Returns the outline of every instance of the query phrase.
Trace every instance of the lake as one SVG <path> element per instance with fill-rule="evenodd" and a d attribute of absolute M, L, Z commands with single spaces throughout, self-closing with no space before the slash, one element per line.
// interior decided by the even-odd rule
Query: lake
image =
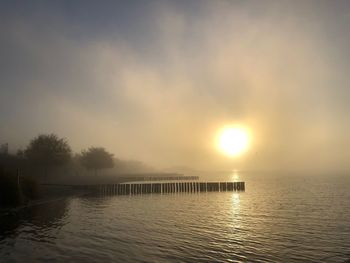
<path fill-rule="evenodd" d="M 202 179 L 229 180 L 241 180 L 246 182 L 246 191 L 242 193 L 225 192 L 197 193 L 157 194 L 130 196 L 92 196 L 73 197 L 25 209 L 15 214 L 0 216 L 0 262 L 165 262 L 343 262 L 350 258 L 350 176 L 322 175 L 305 176 L 286 174 L 263 175 L 258 173 L 223 172 L 214 174 L 203 174 Z"/>

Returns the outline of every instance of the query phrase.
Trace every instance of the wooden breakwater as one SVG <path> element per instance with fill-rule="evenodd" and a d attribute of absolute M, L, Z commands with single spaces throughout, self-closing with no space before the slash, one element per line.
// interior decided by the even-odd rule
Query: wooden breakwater
<path fill-rule="evenodd" d="M 126 183 L 114 184 L 100 185 L 96 186 L 98 191 L 103 194 L 120 195 L 129 195 L 148 194 L 157 193 L 161 194 L 176 193 L 189 193 L 220 192 L 224 192 L 245 191 L 245 182 L 200 182 L 158 182 Z"/>
<path fill-rule="evenodd" d="M 146 176 L 147 175 L 139 176 L 119 177 L 118 179 L 123 182 L 130 182 L 149 181 L 194 181 L 199 180 L 199 176 L 185 176 L 177 174 L 172 174 L 174 175 L 170 175 L 160 176 L 161 175 L 155 176 L 154 175 Z"/>

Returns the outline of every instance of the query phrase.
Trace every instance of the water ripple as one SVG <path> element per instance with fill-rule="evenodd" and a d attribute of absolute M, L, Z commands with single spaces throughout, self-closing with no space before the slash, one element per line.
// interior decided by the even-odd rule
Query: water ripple
<path fill-rule="evenodd" d="M 350 195 L 347 187 L 349 180 L 345 183 L 340 181 L 296 179 L 288 182 L 278 181 L 249 181 L 247 193 L 214 193 L 126 196 L 95 196 L 72 198 L 62 202 L 39 206 L 14 215 L 8 215 L 0 217 L 0 259 L 6 262 L 26 262 L 37 261 L 70 262 L 217 262 L 342 262 L 350 257 L 350 225 L 347 220 L 350 216 Z"/>

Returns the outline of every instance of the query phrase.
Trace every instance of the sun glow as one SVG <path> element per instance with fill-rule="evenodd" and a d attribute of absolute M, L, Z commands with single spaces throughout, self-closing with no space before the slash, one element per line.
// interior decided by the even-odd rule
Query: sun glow
<path fill-rule="evenodd" d="M 241 154 L 247 150 L 249 146 L 249 136 L 247 130 L 243 128 L 239 127 L 227 127 L 223 129 L 222 129 L 218 137 L 218 148 L 223 152 L 228 155 L 233 157 Z"/>

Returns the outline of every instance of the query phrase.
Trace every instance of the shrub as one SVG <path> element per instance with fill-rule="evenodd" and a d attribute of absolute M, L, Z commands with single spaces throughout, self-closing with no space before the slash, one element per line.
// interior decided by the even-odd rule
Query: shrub
<path fill-rule="evenodd" d="M 20 189 L 18 188 L 16 175 L 8 172 L 6 172 L 2 169 L 0 169 L 0 205 L 5 206 L 15 206 L 20 204 L 22 200 L 21 195 Z"/>
<path fill-rule="evenodd" d="M 37 181 L 33 179 L 28 177 L 24 177 L 20 178 L 20 183 L 18 186 L 18 179 L 16 173 L 10 172 L 0 168 L 0 206 L 16 206 L 24 203 L 30 199 L 34 199 L 39 197 L 39 189 Z"/>

